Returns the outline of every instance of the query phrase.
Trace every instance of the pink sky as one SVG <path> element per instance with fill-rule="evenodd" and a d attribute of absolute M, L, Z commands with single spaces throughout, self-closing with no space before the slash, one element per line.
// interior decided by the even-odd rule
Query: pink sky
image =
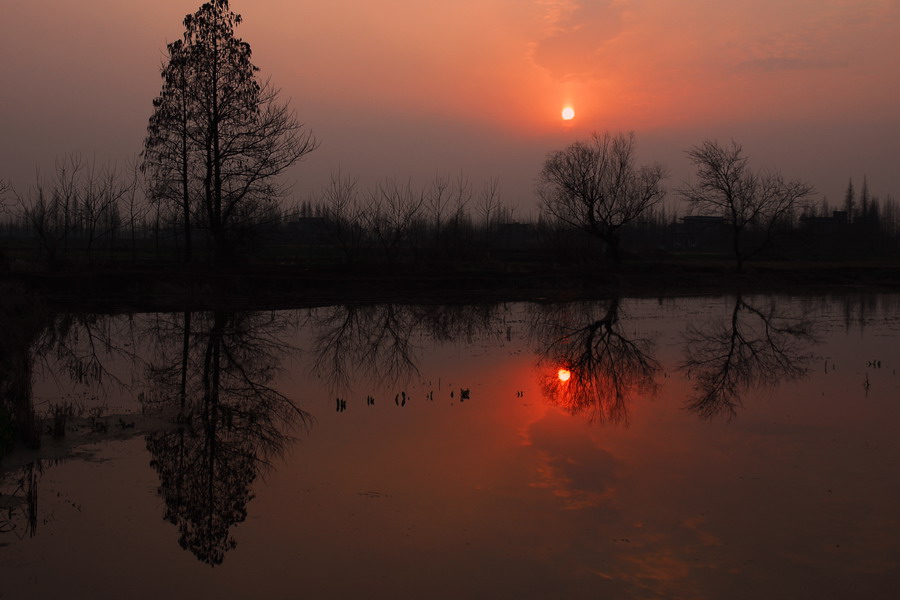
<path fill-rule="evenodd" d="M 437 173 L 464 171 L 475 185 L 491 177 L 499 177 L 503 198 L 527 217 L 535 205 L 532 188 L 545 154 L 599 130 L 636 131 L 642 159 L 670 166 L 669 189 L 690 175 L 683 150 L 708 138 L 740 141 L 759 167 L 778 167 L 787 177 L 807 179 L 834 204 L 840 202 L 849 177 L 859 186 L 865 174 L 872 194 L 900 196 L 900 51 L 900 0 L 570 0 L 458 0 L 452 3 L 415 0 L 300 2 L 289 0 L 232 0 L 232 8 L 246 19 L 237 33 L 252 45 L 256 61 L 324 144 L 290 173 L 296 196 L 314 196 L 335 169 L 359 175 L 364 186 L 388 175 L 424 184 Z M 33 0 L 8 5 L 3 12 L 0 112 L 0 175 L 22 190 L 33 181 L 35 168 L 48 171 L 56 157 L 75 150 L 103 161 L 137 154 L 160 82 L 158 72 L 166 43 L 180 37 L 182 16 L 197 9 L 200 0 L 161 0 L 151 2 Z M 576 120 L 564 126 L 559 113 L 566 103 L 576 108 Z"/>

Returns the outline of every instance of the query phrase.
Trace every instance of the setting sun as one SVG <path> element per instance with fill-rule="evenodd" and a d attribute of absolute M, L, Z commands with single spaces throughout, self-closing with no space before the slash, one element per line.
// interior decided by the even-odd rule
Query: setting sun
<path fill-rule="evenodd" d="M 561 368 L 558 372 L 558 377 L 561 382 L 568 382 L 571 377 L 571 372 L 567 369 Z"/>
<path fill-rule="evenodd" d="M 574 108 L 567 106 L 562 111 L 562 120 L 568 121 L 574 119 L 575 113 Z"/>

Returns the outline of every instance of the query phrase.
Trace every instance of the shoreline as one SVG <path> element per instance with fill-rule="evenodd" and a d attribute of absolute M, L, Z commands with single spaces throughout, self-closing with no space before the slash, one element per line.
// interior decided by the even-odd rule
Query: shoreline
<path fill-rule="evenodd" d="M 900 291 L 900 261 L 804 263 L 793 261 L 752 263 L 744 273 L 736 273 L 727 261 L 702 261 L 630 262 L 616 266 L 513 265 L 501 269 L 394 270 L 365 268 L 316 270 L 289 265 L 245 265 L 215 270 L 200 266 L 183 267 L 145 265 L 87 268 L 81 267 L 52 271 L 9 271 L 0 273 L 0 285 L 56 307 L 92 310 L 135 311 L 231 309 L 259 310 L 297 308 L 338 304 L 411 303 L 436 304 L 587 300 L 620 296 L 643 297 L 672 297 L 771 293 L 808 294 Z"/>

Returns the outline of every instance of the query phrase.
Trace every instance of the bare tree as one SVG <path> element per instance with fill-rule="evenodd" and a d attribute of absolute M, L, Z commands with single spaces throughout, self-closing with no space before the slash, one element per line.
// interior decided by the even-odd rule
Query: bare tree
<path fill-rule="evenodd" d="M 0 178 L 0 216 L 6 211 L 8 201 L 6 196 L 11 190 L 11 185 L 6 181 Z M 0 247 L 0 270 L 7 268 L 7 262 L 4 251 Z"/>
<path fill-rule="evenodd" d="M 359 256 L 364 236 L 363 220 L 365 215 L 359 199 L 358 186 L 358 177 L 343 174 L 338 171 L 332 172 L 329 185 L 323 190 L 323 198 L 326 203 L 325 216 L 329 232 L 332 239 L 340 248 L 347 264 L 354 264 Z"/>
<path fill-rule="evenodd" d="M 471 223 L 467 209 L 474 197 L 472 184 L 462 171 L 454 176 L 438 174 L 422 191 L 423 205 L 415 235 L 411 236 L 415 251 L 424 252 L 427 261 L 440 263 L 446 260 L 448 256 L 458 256 L 471 246 Z"/>
<path fill-rule="evenodd" d="M 501 193 L 499 179 L 493 178 L 485 183 L 477 199 L 477 211 L 481 233 L 480 237 L 481 247 L 488 252 L 496 243 L 501 224 L 507 224 L 513 221 L 513 215 L 515 207 L 509 207 L 504 205 L 501 199 Z"/>
<path fill-rule="evenodd" d="M 769 246 L 780 230 L 780 225 L 789 226 L 794 212 L 813 191 L 813 186 L 803 181 L 785 181 L 778 171 L 752 172 L 740 145 L 734 142 L 727 148 L 714 141 L 706 141 L 686 152 L 697 169 L 698 182 L 685 184 L 678 192 L 702 214 L 723 217 L 731 230 L 733 254 L 736 261 L 736 271 L 741 272 L 746 261 Z"/>
<path fill-rule="evenodd" d="M 7 204 L 7 200 L 6 195 L 11 189 L 11 185 L 6 181 L 0 178 L 0 212 L 5 211 Z"/>
<path fill-rule="evenodd" d="M 155 110 L 149 121 L 144 147 L 141 170 L 147 174 L 148 189 L 147 194 L 151 201 L 158 203 L 168 203 L 180 210 L 182 216 L 185 246 L 184 261 L 190 263 L 192 258 L 192 196 L 191 185 L 196 176 L 192 171 L 195 149 L 192 144 L 191 129 L 192 106 L 188 84 L 189 62 L 183 39 L 167 45 L 168 61 L 161 70 L 163 82 L 160 94 L 153 102 Z"/>
<path fill-rule="evenodd" d="M 498 219 L 504 212 L 505 208 L 501 200 L 500 180 L 496 178 L 491 178 L 483 185 L 481 193 L 478 198 L 477 209 L 481 221 L 481 225 L 489 232 L 497 223 Z"/>
<path fill-rule="evenodd" d="M 124 187 L 122 204 L 126 211 L 127 225 L 129 229 L 131 261 L 135 263 L 137 256 L 137 237 L 138 225 L 146 216 L 149 209 L 139 193 L 142 181 L 140 167 L 136 160 L 132 159 L 128 163 L 126 169 L 130 176 Z"/>
<path fill-rule="evenodd" d="M 57 160 L 52 178 L 48 181 L 38 174 L 33 188 L 25 195 L 15 194 L 25 221 L 37 236 L 40 251 L 50 265 L 55 265 L 60 250 L 67 246 L 70 234 L 77 222 L 76 216 L 79 210 L 80 183 L 84 167 L 79 155 L 73 155 Z"/>
<path fill-rule="evenodd" d="M 121 225 L 119 206 L 128 196 L 131 185 L 129 181 L 122 181 L 115 167 L 107 165 L 99 166 L 92 162 L 84 172 L 79 191 L 80 201 L 76 215 L 82 235 L 85 239 L 84 255 L 90 261 L 96 243 L 106 238 L 111 252 L 116 231 Z"/>
<path fill-rule="evenodd" d="M 252 63 L 250 45 L 233 35 L 235 27 L 241 23 L 241 16 L 230 11 L 228 0 L 210 0 L 184 19 L 185 32 L 181 44 L 169 46 L 170 62 L 163 70 L 163 91 L 155 101 L 145 146 L 145 156 L 150 163 L 151 189 L 167 190 L 162 195 L 180 198 L 182 203 L 191 195 L 195 196 L 212 241 L 215 262 L 222 264 L 235 259 L 235 245 L 244 239 L 257 218 L 266 213 L 266 207 L 285 191 L 276 178 L 317 146 L 319 142 L 304 128 L 288 105 L 279 101 L 279 91 L 268 82 L 260 83 L 256 75 L 258 68 Z M 170 182 L 174 182 L 178 192 L 172 192 Z M 188 206 L 184 218 L 189 218 L 191 211 Z"/>
<path fill-rule="evenodd" d="M 540 175 L 538 189 L 543 212 L 558 221 L 580 229 L 602 240 L 613 262 L 621 261 L 620 229 L 637 218 L 645 211 L 661 201 L 665 193 L 660 183 L 667 173 L 661 165 L 636 166 L 635 161 L 635 137 L 633 133 L 612 135 L 608 133 L 594 133 L 589 140 L 576 142 L 565 149 L 549 153 Z"/>
<path fill-rule="evenodd" d="M 368 194 L 366 211 L 367 226 L 381 248 L 388 263 L 393 265 L 399 258 L 400 252 L 409 241 L 413 227 L 420 216 L 425 200 L 423 193 L 413 189 L 410 182 L 401 185 L 396 180 L 388 179 L 378 184 Z"/>

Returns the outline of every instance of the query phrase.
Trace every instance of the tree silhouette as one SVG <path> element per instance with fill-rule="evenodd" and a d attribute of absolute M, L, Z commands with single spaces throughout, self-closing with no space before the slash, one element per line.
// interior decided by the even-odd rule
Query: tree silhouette
<path fill-rule="evenodd" d="M 731 229 L 732 246 L 737 272 L 742 272 L 745 261 L 767 248 L 780 230 L 790 228 L 793 215 L 803 200 L 813 192 L 812 185 L 801 181 L 785 181 L 778 171 L 752 172 L 741 146 L 733 142 L 729 149 L 713 141 L 706 141 L 686 152 L 697 169 L 698 182 L 687 184 L 679 190 L 680 195 L 705 215 L 722 216 Z"/>
<path fill-rule="evenodd" d="M 30 448 L 39 448 L 41 441 L 41 429 L 34 405 L 33 390 L 34 348 L 53 314 L 13 287 L 0 284 L 0 458 L 19 440 Z"/>
<path fill-rule="evenodd" d="M 188 80 L 189 65 L 183 39 L 167 45 L 168 61 L 162 69 L 163 86 L 159 96 L 153 102 L 155 110 L 148 123 L 148 135 L 145 141 L 142 169 L 147 173 L 150 186 L 148 197 L 156 203 L 168 202 L 181 210 L 185 241 L 185 262 L 190 262 L 192 258 L 191 197 L 193 148 L 191 134 L 191 116 L 192 106 L 189 95 Z"/>
<path fill-rule="evenodd" d="M 228 0 L 213 0 L 203 4 L 196 13 L 185 16 L 183 39 L 168 46 L 169 61 L 162 69 L 163 87 L 155 101 L 144 146 L 144 170 L 149 173 L 151 194 L 159 201 L 173 201 L 180 205 L 185 225 L 186 243 L 190 239 L 191 213 L 196 203 L 211 237 L 215 263 L 224 264 L 236 258 L 236 245 L 245 240 L 252 226 L 265 212 L 265 207 L 284 191 L 275 179 L 285 170 L 317 147 L 317 140 L 298 121 L 287 105 L 279 101 L 278 92 L 269 82 L 260 83 L 257 78 L 258 68 L 252 63 L 250 45 L 233 35 L 235 27 L 241 23 L 240 15 L 230 12 Z"/>
<path fill-rule="evenodd" d="M 10 191 L 11 185 L 6 181 L 0 178 L 0 212 L 5 211 L 7 201 L 6 194 Z"/>
<path fill-rule="evenodd" d="M 218 312 L 211 314 L 185 314 L 181 320 L 162 321 L 158 326 L 160 360 L 149 368 L 151 391 L 145 398 L 146 408 L 174 412 L 179 425 L 176 429 L 157 432 L 147 438 L 147 447 L 152 456 L 151 464 L 160 474 L 159 492 L 166 502 L 165 519 L 179 528 L 179 544 L 205 563 L 216 566 L 224 560 L 225 553 L 237 545 L 230 530 L 247 517 L 247 505 L 253 496 L 251 487 L 259 472 L 284 451 L 289 440 L 289 430 L 297 423 L 308 424 L 311 417 L 269 384 L 284 354 L 291 349 L 280 340 L 285 322 L 275 314 Z"/>
<path fill-rule="evenodd" d="M 738 295 L 735 299 L 730 321 L 690 327 L 685 334 L 685 357 L 680 367 L 694 382 L 694 395 L 687 407 L 704 418 L 712 418 L 721 414 L 735 415 L 744 393 L 753 388 L 775 386 L 777 382 L 802 376 L 806 371 L 806 364 L 811 357 L 803 348 L 815 340 L 812 331 L 812 323 L 802 315 L 792 315 L 779 311 L 774 298 L 767 306 L 760 308 Z"/>
<path fill-rule="evenodd" d="M 326 375 L 336 389 L 350 389 L 351 374 L 360 367 L 371 377 L 378 381 L 392 384 L 405 380 L 418 373 L 413 336 L 419 319 L 412 307 L 392 304 L 367 306 L 341 305 L 310 311 L 309 316 L 316 329 L 313 351 L 316 357 L 311 367 L 314 373 Z"/>
<path fill-rule="evenodd" d="M 548 306 L 541 311 L 535 330 L 542 344 L 540 365 L 549 371 L 543 378 L 542 385 L 545 395 L 559 406 L 574 414 L 588 414 L 591 420 L 612 423 L 626 421 L 628 402 L 633 395 L 651 393 L 657 388 L 653 377 L 660 367 L 651 354 L 650 342 L 640 339 L 632 339 L 625 335 L 620 318 L 620 300 L 616 297 L 604 305 L 599 302 Z"/>
<path fill-rule="evenodd" d="M 855 191 L 851 177 L 848 182 L 848 186 L 845 193 L 844 207 L 847 217 L 847 223 L 852 222 L 853 218 L 855 201 Z"/>
<path fill-rule="evenodd" d="M 314 375 L 328 379 L 334 389 L 349 390 L 354 376 L 362 374 L 379 385 L 405 383 L 419 374 L 416 339 L 429 338 L 438 343 L 451 342 L 462 337 L 471 343 L 475 336 L 496 330 L 496 305 L 417 306 L 394 304 L 368 306 L 344 305 L 309 310 L 308 318 L 313 327 L 314 337 L 312 351 L 315 357 L 310 368 Z"/>
<path fill-rule="evenodd" d="M 37 528 L 39 523 L 38 504 L 40 481 L 44 474 L 44 464 L 41 460 L 32 461 L 21 467 L 16 476 L 12 471 L 0 472 L 0 496 L 3 500 L 2 512 L 0 510 L 0 534 L 14 534 L 21 539 L 27 533 L 29 537 L 37 536 Z"/>
<path fill-rule="evenodd" d="M 616 262 L 621 260 L 620 229 L 662 200 L 665 194 L 660 182 L 665 176 L 665 170 L 659 165 L 637 167 L 635 163 L 635 137 L 633 133 L 612 135 L 607 132 L 602 135 L 595 133 L 589 140 L 576 142 L 563 150 L 553 152 L 547 157 L 540 175 L 538 189 L 544 212 L 559 221 L 582 230 L 604 242 L 612 259 Z"/>
<path fill-rule="evenodd" d="M 0 216 L 6 211 L 8 202 L 7 195 L 11 189 L 11 185 L 6 181 L 0 178 Z M 7 269 L 7 261 L 4 249 L 0 246 L 0 271 Z"/>

